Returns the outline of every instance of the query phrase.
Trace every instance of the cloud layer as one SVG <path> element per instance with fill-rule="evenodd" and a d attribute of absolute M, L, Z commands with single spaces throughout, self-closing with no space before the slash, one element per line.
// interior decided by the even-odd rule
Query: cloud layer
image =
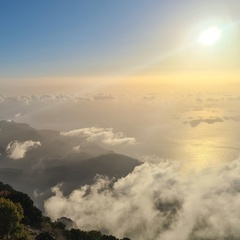
<path fill-rule="evenodd" d="M 78 129 L 67 132 L 61 132 L 61 135 L 65 136 L 74 137 L 81 137 L 86 138 L 87 141 L 98 141 L 108 145 L 112 145 L 129 144 L 136 144 L 136 139 L 131 137 L 126 137 L 122 132 L 118 132 L 114 133 L 112 128 L 100 128 L 93 127 L 89 128 L 86 128 Z"/>
<path fill-rule="evenodd" d="M 188 122 L 187 121 L 183 123 L 189 123 L 192 127 L 197 127 L 199 124 L 204 123 L 211 124 L 218 123 L 222 123 L 224 120 L 222 118 L 218 117 L 213 117 L 209 118 L 200 118 L 191 120 Z"/>
<path fill-rule="evenodd" d="M 46 212 L 53 220 L 63 216 L 69 217 L 77 224 L 79 228 L 88 230 L 96 229 L 117 235 L 119 237 L 127 236 L 136 240 L 153 239 L 168 240 L 179 239 L 177 240 L 224 239 L 240 239 L 240 178 L 239 174 L 240 170 L 240 161 L 239 159 L 223 167 L 216 169 L 206 169 L 202 172 L 196 173 L 191 176 L 186 177 L 186 173 L 181 173 L 178 166 L 167 162 L 163 162 L 159 164 L 152 164 L 146 163 L 138 167 L 130 174 L 126 177 L 119 180 L 113 184 L 109 179 L 103 178 L 98 178 L 92 186 L 85 186 L 72 192 L 69 196 L 63 196 L 60 184 L 52 189 L 55 195 L 45 202 L 45 208 Z"/>
<path fill-rule="evenodd" d="M 42 145 L 41 144 L 39 141 L 35 141 L 29 140 L 28 141 L 22 142 L 14 141 L 9 143 L 6 149 L 6 151 L 11 159 L 15 160 L 19 159 L 24 158 L 25 154 L 32 149 L 37 147 Z"/>

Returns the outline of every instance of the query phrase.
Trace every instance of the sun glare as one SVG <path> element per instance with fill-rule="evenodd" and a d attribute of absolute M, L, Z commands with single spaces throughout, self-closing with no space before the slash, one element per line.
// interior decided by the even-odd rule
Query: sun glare
<path fill-rule="evenodd" d="M 211 27 L 209 28 L 202 32 L 202 33 L 199 38 L 199 42 L 203 45 L 211 45 L 215 43 L 221 36 L 221 31 L 216 27 Z"/>

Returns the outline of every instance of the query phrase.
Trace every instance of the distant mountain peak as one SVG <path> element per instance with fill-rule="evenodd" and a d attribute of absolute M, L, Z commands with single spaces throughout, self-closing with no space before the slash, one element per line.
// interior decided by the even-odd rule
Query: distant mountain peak
<path fill-rule="evenodd" d="M 8 130 L 10 128 L 17 128 L 23 130 L 33 130 L 33 129 L 29 124 L 23 123 L 18 123 L 12 120 L 1 120 L 0 123 L 0 129 L 3 130 Z"/>

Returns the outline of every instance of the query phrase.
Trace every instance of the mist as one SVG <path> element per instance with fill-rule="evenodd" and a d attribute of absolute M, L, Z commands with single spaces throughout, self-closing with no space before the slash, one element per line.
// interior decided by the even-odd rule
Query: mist
<path fill-rule="evenodd" d="M 0 182 L 29 195 L 35 206 L 53 221 L 63 217 L 71 219 L 79 229 L 84 231 L 99 230 L 102 234 L 95 232 L 100 238 L 107 239 L 115 236 L 121 239 L 127 237 L 133 240 L 240 240 L 240 234 L 240 70 L 240 31 L 239 24 L 240 0 L 185 1 L 144 0 L 118 1 L 21 1 L 0 1 L 0 23 L 1 27 L 0 50 Z M 44 217 L 43 224 L 38 231 L 52 235 L 56 227 L 64 228 Z M 32 234 L 27 225 L 21 229 Z M 59 229 L 62 235 L 59 239 L 64 239 L 64 229 Z M 65 237 L 76 240 L 75 234 Z"/>
<path fill-rule="evenodd" d="M 61 184 L 60 184 L 51 189 L 55 195 L 45 202 L 45 213 L 54 220 L 61 216 L 65 216 L 71 218 L 77 225 L 80 229 L 87 230 L 95 229 L 121 237 L 126 236 L 138 240 L 150 239 L 169 240 L 176 239 L 180 240 L 195 239 L 240 239 L 240 233 L 239 227 L 240 201 L 240 157 L 234 161 L 228 164 L 213 168 L 206 168 L 200 171 L 185 172 L 180 164 L 175 164 L 168 161 L 163 161 L 158 164 L 154 164 L 146 163 L 140 166 L 136 167 L 134 171 L 127 176 L 115 182 L 108 178 L 98 176 L 93 185 L 86 185 L 73 191 L 70 195 L 64 196 L 61 190 Z"/>

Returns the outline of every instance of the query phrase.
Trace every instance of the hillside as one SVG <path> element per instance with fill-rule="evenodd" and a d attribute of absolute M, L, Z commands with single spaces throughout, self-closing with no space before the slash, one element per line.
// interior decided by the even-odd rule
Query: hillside
<path fill-rule="evenodd" d="M 39 209 L 34 206 L 33 202 L 27 194 L 21 192 L 14 189 L 9 185 L 0 182 L 0 209 L 6 209 L 6 205 L 5 207 L 4 204 L 8 203 L 20 204 L 20 208 L 24 209 L 23 210 L 23 216 L 19 223 L 15 224 L 7 221 L 15 221 L 13 220 L 9 220 L 5 212 L 3 216 L 0 212 L 0 220 L 1 224 L 0 235 L 1 239 L 28 240 L 49 240 L 53 239 L 60 240 L 120 240 L 115 237 L 110 235 L 106 235 L 98 231 L 83 231 L 76 228 L 76 224 L 73 223 L 71 219 L 63 217 L 52 223 L 48 217 L 44 217 Z M 10 230 L 6 236 L 4 230 L 9 228 Z M 126 240 L 129 238 L 125 238 L 121 240 Z M 8 213 L 11 209 L 9 206 Z"/>
<path fill-rule="evenodd" d="M 0 127 L 1 131 L 0 138 L 0 151 L 1 155 L 0 164 L 0 181 L 6 182 L 18 189 L 28 194 L 39 208 L 43 210 L 43 202 L 52 195 L 51 188 L 61 183 L 64 194 L 68 194 L 75 189 L 80 187 L 85 184 L 92 184 L 96 175 L 101 175 L 117 179 L 124 177 L 130 173 L 137 166 L 142 163 L 136 159 L 112 152 L 92 141 L 88 141 L 81 137 L 67 137 L 60 134 L 60 132 L 51 130 L 37 130 L 24 123 L 17 123 L 13 121 L 0 121 Z"/>

